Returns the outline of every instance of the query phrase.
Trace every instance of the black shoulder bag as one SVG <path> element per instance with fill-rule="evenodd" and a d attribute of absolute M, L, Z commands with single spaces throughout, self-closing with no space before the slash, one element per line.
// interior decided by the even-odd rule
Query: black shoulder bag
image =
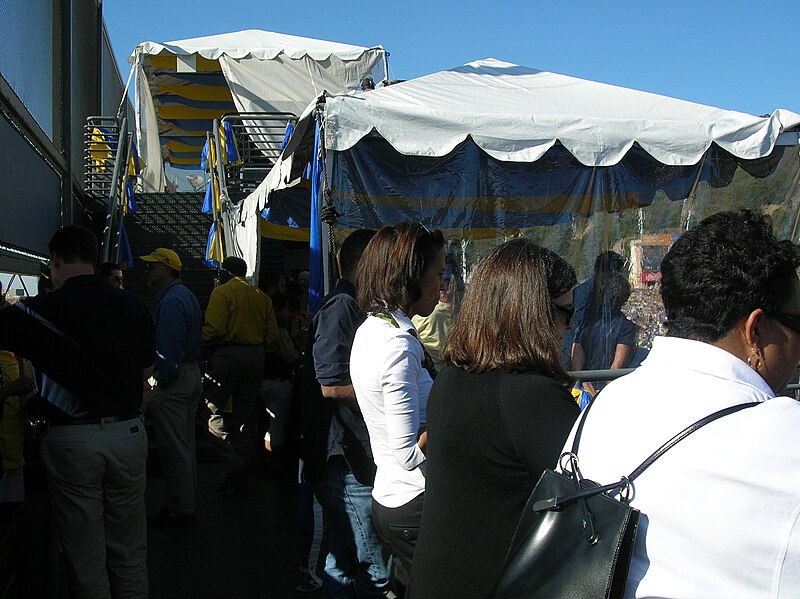
<path fill-rule="evenodd" d="M 570 452 L 563 453 L 560 460 L 561 473 L 549 469 L 544 471 L 528 500 L 511 542 L 502 574 L 490 597 L 494 599 L 578 599 L 623 598 L 639 522 L 639 511 L 630 506 L 633 481 L 657 459 L 673 446 L 703 426 L 722 417 L 760 404 L 754 402 L 732 406 L 709 415 L 679 433 L 659 448 L 628 476 L 615 483 L 601 485 L 583 478 L 578 467 L 577 450 L 583 427 L 591 405 L 583 412 Z"/>

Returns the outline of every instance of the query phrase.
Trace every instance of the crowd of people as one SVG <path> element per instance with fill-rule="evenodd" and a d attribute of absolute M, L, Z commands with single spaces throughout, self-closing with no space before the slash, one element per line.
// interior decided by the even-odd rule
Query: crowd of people
<path fill-rule="evenodd" d="M 636 372 L 608 384 L 585 387 L 595 404 L 582 429 L 579 453 L 582 476 L 601 482 L 615 482 L 685 426 L 723 408 L 753 402 L 758 407 L 722 419 L 678 445 L 636 481 L 631 505 L 642 512 L 625 597 L 791 597 L 800 591 L 800 487 L 794 439 L 800 423 L 800 404 L 780 395 L 800 363 L 800 248 L 774 237 L 769 218 L 748 210 L 714 214 L 678 239 L 664 259 L 660 287 L 632 290 L 614 251 L 598 255 L 592 279 L 579 286 L 573 268 L 558 255 L 526 239 L 513 239 L 489 251 L 472 271 L 466 290 L 449 274 L 443 234 L 413 221 L 349 234 L 337 251 L 338 282 L 298 332 L 281 273 L 264 276 L 261 290 L 247 282 L 244 260 L 227 257 L 205 313 L 181 280 L 181 259 L 164 247 L 142 257 L 157 304 L 152 316 L 140 298 L 119 289 L 123 278 L 118 268 L 95 268 L 97 242 L 87 229 L 65 226 L 52 238 L 50 271 L 55 290 L 0 311 L 0 347 L 31 361 L 48 429 L 40 448 L 51 486 L 56 525 L 76 597 L 147 596 L 144 407 L 158 437 L 168 501 L 148 522 L 163 527 L 195 525 L 195 418 L 207 407 L 208 429 L 226 467 L 220 492 L 238 492 L 247 486 L 257 444 L 277 453 L 291 450 L 290 411 L 298 403 L 297 435 L 302 468 L 300 494 L 302 592 L 321 588 L 326 597 L 488 598 L 502 573 L 524 507 L 541 474 L 570 449 L 580 410 L 568 368 L 620 368 L 634 363 L 637 347 L 650 352 Z M 320 505 L 327 525 L 326 559 L 321 573 L 307 551 L 320 515 Z M 260 398 L 273 416 L 266 437 L 257 441 L 255 416 Z"/>
<path fill-rule="evenodd" d="M 647 286 L 634 288 L 628 301 L 622 308 L 623 313 L 638 326 L 638 347 L 647 352 L 651 348 L 655 337 L 662 336 L 666 333 L 666 317 L 658 286 Z"/>

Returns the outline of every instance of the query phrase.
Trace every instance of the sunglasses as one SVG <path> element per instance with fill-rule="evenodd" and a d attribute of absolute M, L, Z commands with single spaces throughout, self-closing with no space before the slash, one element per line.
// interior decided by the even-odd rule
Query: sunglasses
<path fill-rule="evenodd" d="M 775 312 L 777 313 L 769 313 L 769 316 L 773 318 L 796 333 L 800 335 L 800 315 L 789 314 L 787 313 Z"/>
<path fill-rule="evenodd" d="M 552 303 L 553 308 L 560 313 L 561 313 L 564 318 L 565 322 L 565 326 L 569 326 L 576 311 L 576 309 L 573 305 L 563 306 L 559 305 L 555 303 Z"/>

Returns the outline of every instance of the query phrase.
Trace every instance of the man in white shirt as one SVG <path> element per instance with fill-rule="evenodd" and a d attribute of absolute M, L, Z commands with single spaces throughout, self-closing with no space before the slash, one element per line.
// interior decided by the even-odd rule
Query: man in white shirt
<path fill-rule="evenodd" d="M 662 295 L 668 319 L 668 336 L 656 339 L 649 357 L 637 371 L 610 384 L 599 396 L 586 422 L 578 451 L 582 475 L 603 485 L 630 473 L 656 449 L 687 426 L 725 407 L 755 401 L 762 405 L 721 418 L 677 444 L 635 481 L 633 505 L 642 515 L 625 597 L 800 597 L 800 453 L 796 448 L 800 427 L 800 404 L 787 397 L 776 397 L 792 377 L 800 360 L 800 283 L 796 274 L 800 252 L 794 243 L 774 239 L 770 219 L 750 210 L 714 214 L 683 235 L 674 245 L 662 263 Z M 565 452 L 571 448 L 572 437 L 565 444 Z"/>

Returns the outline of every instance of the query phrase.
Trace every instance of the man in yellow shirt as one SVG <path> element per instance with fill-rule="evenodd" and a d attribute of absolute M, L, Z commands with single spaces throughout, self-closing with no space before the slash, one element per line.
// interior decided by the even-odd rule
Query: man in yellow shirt
<path fill-rule="evenodd" d="M 444 286 L 440 291 L 439 301 L 431 314 L 427 317 L 415 316 L 411 319 L 417 330 L 420 341 L 424 344 L 430 355 L 437 373 L 442 369 L 443 364 L 440 358 L 440 353 L 448 335 L 452 319 L 452 307 L 448 290 Z"/>
<path fill-rule="evenodd" d="M 207 375 L 209 379 L 206 391 L 206 402 L 211 413 L 208 426 L 211 433 L 219 441 L 216 445 L 225 463 L 227 476 L 219 491 L 237 491 L 244 486 L 247 468 L 254 459 L 255 439 L 254 414 L 259 392 L 266 349 L 274 349 L 277 338 L 277 325 L 270 298 L 259 289 L 249 284 L 245 279 L 247 268 L 245 261 L 237 257 L 227 257 L 222 264 L 222 284 L 212 292 L 206 312 L 202 335 L 203 341 L 218 346 L 211 359 Z M 232 411 L 224 412 L 229 400 L 232 401 Z"/>

